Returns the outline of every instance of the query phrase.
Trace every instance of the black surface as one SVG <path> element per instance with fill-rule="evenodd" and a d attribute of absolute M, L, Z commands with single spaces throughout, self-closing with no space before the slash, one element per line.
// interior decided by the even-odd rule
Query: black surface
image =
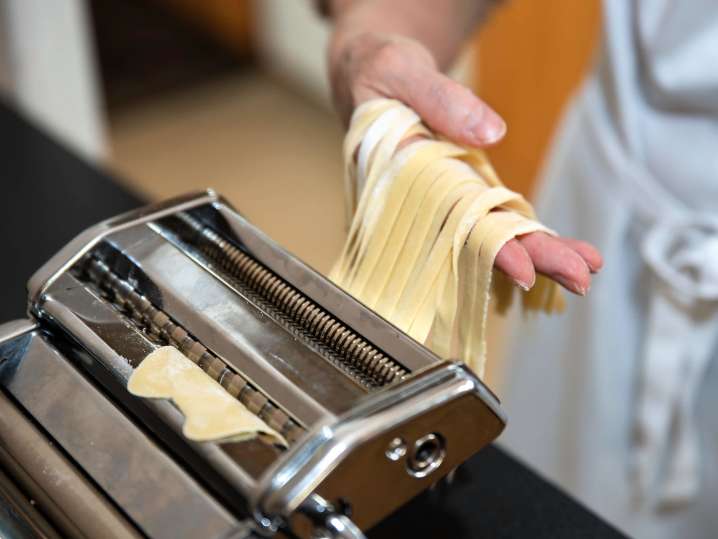
<path fill-rule="evenodd" d="M 423 494 L 368 532 L 369 539 L 387 539 L 401 537 L 416 537 L 456 539 L 481 538 L 503 539 L 514 538 L 611 538 L 624 536 L 551 485 L 496 446 L 489 446 L 460 467 L 453 483 L 448 487 L 442 486 Z"/>
<path fill-rule="evenodd" d="M 5 251 L 0 268 L 0 322 L 23 316 L 25 307 L 25 284 L 30 275 L 63 245 L 83 229 L 99 221 L 140 205 L 142 201 L 117 184 L 106 174 L 76 158 L 0 104 L 0 147 L 2 151 L 1 175 L 5 194 L 0 199 L 0 208 L 3 221 L 0 231 L 0 247 Z M 621 537 L 616 531 L 496 447 L 489 447 L 478 454 L 462 468 L 451 488 L 438 488 L 422 495 L 369 532 L 370 539 L 395 539 L 399 537 L 462 538 L 572 538 Z"/>
<path fill-rule="evenodd" d="M 141 200 L 113 182 L 109 176 L 75 157 L 0 103 L 0 180 L 3 186 L 0 201 L 0 248 L 2 252 L 0 267 L 0 322 L 25 316 L 26 282 L 33 273 L 65 244 L 84 229 L 104 219 L 137 207 L 142 204 Z"/>

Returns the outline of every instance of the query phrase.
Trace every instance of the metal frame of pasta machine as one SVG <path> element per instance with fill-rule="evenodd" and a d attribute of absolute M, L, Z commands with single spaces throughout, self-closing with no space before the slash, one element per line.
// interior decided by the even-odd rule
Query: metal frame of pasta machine
<path fill-rule="evenodd" d="M 48 528 L 72 536 L 150 537 L 240 537 L 276 535 L 290 537 L 354 537 L 434 483 L 496 437 L 506 422 L 496 397 L 463 365 L 441 360 L 273 242 L 210 190 L 135 211 L 101 223 L 81 234 L 44 265 L 29 281 L 29 319 L 0 327 L 0 408 L 17 419 L 9 426 L 0 420 L 0 465 L 21 490 L 36 498 Z M 168 343 L 177 347 L 234 396 L 289 440 L 289 448 L 280 449 L 263 440 L 194 443 L 181 435 L 182 414 L 168 401 L 135 398 L 125 390 L 128 376 L 150 351 Z M 51 467 L 66 483 L 61 496 L 36 467 Z M 94 511 L 79 511 L 90 503 Z"/>

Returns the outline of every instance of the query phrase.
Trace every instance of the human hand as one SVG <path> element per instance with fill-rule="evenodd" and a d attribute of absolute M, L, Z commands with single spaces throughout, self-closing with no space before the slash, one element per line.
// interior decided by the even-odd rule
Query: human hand
<path fill-rule="evenodd" d="M 332 39 L 329 54 L 330 79 L 336 108 L 347 123 L 354 109 L 363 102 L 379 97 L 396 99 L 410 106 L 431 129 L 458 143 L 485 148 L 501 140 L 506 132 L 506 125 L 502 118 L 470 90 L 441 73 L 431 53 L 418 41 L 402 36 L 371 32 L 349 33 L 345 31 L 336 31 Z M 494 265 L 506 274 L 520 287 L 527 290 L 534 285 L 536 273 L 546 275 L 574 293 L 584 296 L 590 287 L 591 275 L 600 269 L 603 263 L 600 253 L 590 244 L 577 240 L 552 236 L 541 232 L 534 232 L 509 241 L 498 254 Z"/>

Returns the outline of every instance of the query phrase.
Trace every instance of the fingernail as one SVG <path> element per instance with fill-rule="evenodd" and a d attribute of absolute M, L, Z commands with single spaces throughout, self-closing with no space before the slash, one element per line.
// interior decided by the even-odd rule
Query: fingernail
<path fill-rule="evenodd" d="M 552 276 L 551 278 L 560 284 L 565 288 L 574 293 L 581 296 L 585 296 L 589 290 L 591 286 L 584 287 L 569 279 L 567 279 L 561 276 Z"/>
<path fill-rule="evenodd" d="M 501 117 L 489 109 L 487 110 L 482 122 L 475 128 L 474 135 L 480 144 L 492 144 L 498 142 L 505 134 L 507 130 L 506 124 Z"/>
<path fill-rule="evenodd" d="M 521 281 L 517 279 L 514 279 L 514 283 L 520 288 L 524 291 L 527 292 L 531 289 L 532 285 L 528 283 Z"/>

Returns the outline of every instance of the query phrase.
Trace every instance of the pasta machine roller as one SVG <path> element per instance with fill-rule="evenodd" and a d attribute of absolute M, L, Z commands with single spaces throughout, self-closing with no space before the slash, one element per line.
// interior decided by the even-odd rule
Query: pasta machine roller
<path fill-rule="evenodd" d="M 496 397 L 463 365 L 438 358 L 270 240 L 210 190 L 132 212 L 101 223 L 81 234 L 37 271 L 29 281 L 28 318 L 0 327 L 0 462 L 9 490 L 0 489 L 3 498 L 17 491 L 34 501 L 25 511 L 36 516 L 33 524 L 22 524 L 41 537 L 200 537 L 204 539 L 275 536 L 303 538 L 356 537 L 417 494 L 427 489 L 497 436 L 506 422 Z M 283 449 L 265 440 L 194 442 L 182 437 L 182 415 L 170 401 L 135 397 L 126 390 L 128 377 L 150 352 L 166 344 L 175 346 L 289 442 Z"/>

